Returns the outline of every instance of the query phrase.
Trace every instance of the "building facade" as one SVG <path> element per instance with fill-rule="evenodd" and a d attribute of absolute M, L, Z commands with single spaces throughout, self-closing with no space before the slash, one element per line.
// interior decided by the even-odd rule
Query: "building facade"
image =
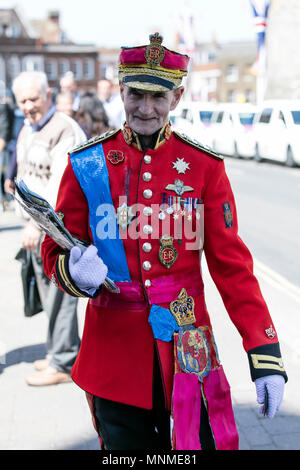
<path fill-rule="evenodd" d="M 227 102 L 245 102 L 256 103 L 256 78 L 252 71 L 252 67 L 256 58 L 256 46 L 255 42 L 244 42 L 218 43 L 215 40 L 210 42 L 196 45 L 195 52 L 192 58 L 190 76 L 187 82 L 190 97 L 194 100 L 198 101 Z"/>
<path fill-rule="evenodd" d="M 220 73 L 218 81 L 218 87 L 217 98 L 219 102 L 243 102 L 256 103 L 256 78 L 252 71 L 252 67 L 256 58 L 256 46 L 255 42 L 241 42 L 223 43 L 219 51 L 218 58 Z"/>
<path fill-rule="evenodd" d="M 72 71 L 79 90 L 87 90 L 96 89 L 99 73 L 98 50 L 96 46 L 75 44 L 68 40 L 59 25 L 59 14 L 55 12 L 50 13 L 47 19 L 36 23 L 28 23 L 16 9 L 0 9 L 0 93 L 10 89 L 14 78 L 22 71 L 43 71 L 47 74 L 50 87 L 57 86 L 61 77 L 68 71 Z"/>

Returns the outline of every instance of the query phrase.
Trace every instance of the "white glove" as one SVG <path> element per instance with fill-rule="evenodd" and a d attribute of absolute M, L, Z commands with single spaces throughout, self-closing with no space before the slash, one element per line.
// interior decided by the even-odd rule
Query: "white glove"
<path fill-rule="evenodd" d="M 104 281 L 107 275 L 108 269 L 107 267 L 97 253 L 97 249 L 94 245 L 90 245 L 83 253 L 77 245 L 71 249 L 69 261 L 69 271 L 72 278 L 79 289 L 87 292 L 92 296 Z"/>
<path fill-rule="evenodd" d="M 270 375 L 256 379 L 255 382 L 257 397 L 257 403 L 264 405 L 260 407 L 260 413 L 266 415 L 270 418 L 273 418 L 279 409 L 281 405 L 284 390 L 285 380 L 282 375 L 274 374 L 275 375 Z"/>

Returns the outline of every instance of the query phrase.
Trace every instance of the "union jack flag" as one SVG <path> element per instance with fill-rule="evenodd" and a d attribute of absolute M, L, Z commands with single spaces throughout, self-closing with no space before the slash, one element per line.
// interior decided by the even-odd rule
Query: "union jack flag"
<path fill-rule="evenodd" d="M 264 74 L 265 70 L 266 61 L 265 52 L 265 36 L 267 25 L 267 19 L 271 0 L 249 0 L 253 11 L 254 19 L 254 25 L 255 31 L 257 35 L 257 55 L 255 64 L 251 67 L 254 74 L 260 75 Z"/>
<path fill-rule="evenodd" d="M 194 15 L 192 10 L 187 4 L 178 15 L 177 20 L 177 28 L 176 41 L 180 52 L 192 56 L 195 51 L 195 32 Z"/>

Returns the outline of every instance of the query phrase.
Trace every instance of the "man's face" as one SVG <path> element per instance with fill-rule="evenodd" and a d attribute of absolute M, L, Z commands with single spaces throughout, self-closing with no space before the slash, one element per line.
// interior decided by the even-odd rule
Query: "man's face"
<path fill-rule="evenodd" d="M 76 88 L 76 84 L 73 78 L 71 77 L 62 77 L 60 81 L 60 88 L 61 92 L 66 92 L 70 91 L 71 92 L 75 92 L 77 87 Z"/>
<path fill-rule="evenodd" d="M 169 112 L 176 107 L 183 93 L 183 88 L 178 89 L 166 92 L 153 92 L 140 90 L 120 84 L 120 91 L 122 100 L 123 100 L 127 124 L 137 133 L 141 135 L 149 136 L 153 134 L 164 126 L 168 120 Z"/>
<path fill-rule="evenodd" d="M 56 109 L 61 112 L 62 112 L 67 115 L 72 117 L 73 115 L 73 100 L 71 97 L 67 96 L 60 96 L 57 100 L 56 105 Z"/>
<path fill-rule="evenodd" d="M 32 125 L 36 124 L 44 117 L 51 105 L 50 98 L 50 93 L 47 94 L 47 97 L 44 97 L 39 88 L 38 84 L 33 81 L 24 81 L 15 92 L 18 105 L 20 109 L 23 113 L 25 118 L 27 118 Z"/>
<path fill-rule="evenodd" d="M 110 98 L 112 91 L 112 87 L 111 83 L 107 80 L 101 80 L 98 82 L 97 89 L 97 93 L 101 101 L 106 101 Z"/>

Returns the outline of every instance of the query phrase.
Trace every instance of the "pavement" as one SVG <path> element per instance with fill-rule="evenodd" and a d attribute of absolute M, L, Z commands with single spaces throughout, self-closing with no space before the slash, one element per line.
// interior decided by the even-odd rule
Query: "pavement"
<path fill-rule="evenodd" d="M 0 450 L 99 450 L 98 439 L 92 424 L 90 413 L 83 391 L 73 383 L 44 387 L 30 387 L 25 382 L 24 377 L 33 371 L 33 360 L 44 358 L 47 327 L 47 316 L 43 311 L 31 318 L 26 318 L 23 313 L 23 303 L 20 273 L 20 264 L 14 258 L 21 244 L 21 234 L 22 222 L 15 214 L 12 209 L 0 213 L 0 283 L 1 287 L 0 320 Z M 280 339 L 281 350 L 287 372 L 289 377 L 282 406 L 275 418 L 269 419 L 259 416 L 254 384 L 251 382 L 247 356 L 242 347 L 241 339 L 224 308 L 222 301 L 210 277 L 204 260 L 203 272 L 208 310 L 210 311 L 214 333 L 221 360 L 230 385 L 235 416 L 240 438 L 240 450 L 300 450 L 300 409 L 299 396 L 300 374 L 299 362 L 300 350 L 300 318 L 299 314 L 300 296 L 300 289 L 266 267 L 259 260 L 255 260 L 255 271 L 269 308 Z M 78 308 L 78 317 L 80 333 L 82 333 L 86 300 L 81 299 Z"/>

